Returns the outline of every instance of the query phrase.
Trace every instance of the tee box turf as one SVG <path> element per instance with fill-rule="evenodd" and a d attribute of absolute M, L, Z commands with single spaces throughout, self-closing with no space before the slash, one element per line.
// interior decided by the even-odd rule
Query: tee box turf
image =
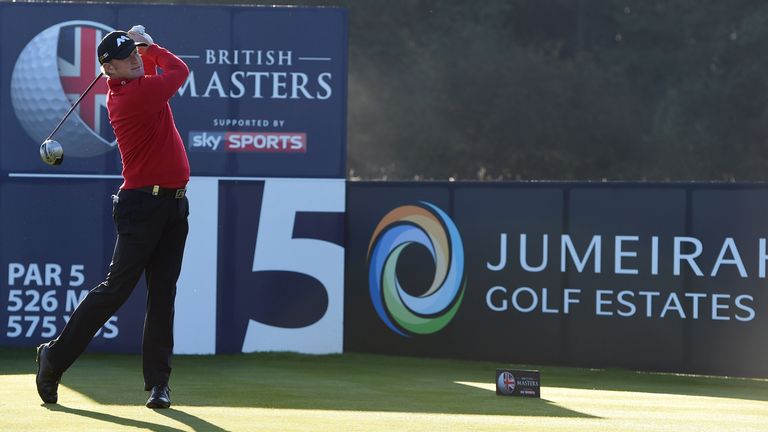
<path fill-rule="evenodd" d="M 524 370 L 502 369 L 496 369 L 496 394 L 505 396 L 540 397 L 540 372 L 537 370 Z"/>

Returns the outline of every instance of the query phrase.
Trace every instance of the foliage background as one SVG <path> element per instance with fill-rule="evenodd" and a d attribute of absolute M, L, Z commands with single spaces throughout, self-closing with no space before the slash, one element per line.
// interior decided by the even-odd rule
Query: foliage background
<path fill-rule="evenodd" d="M 357 1 L 341 2 L 350 12 L 349 168 L 351 177 L 403 179 L 443 179 L 654 180 L 765 180 L 768 155 L 765 136 L 768 126 L 766 71 L 768 60 L 768 4 L 759 1 L 671 0 L 626 0 L 464 1 Z"/>

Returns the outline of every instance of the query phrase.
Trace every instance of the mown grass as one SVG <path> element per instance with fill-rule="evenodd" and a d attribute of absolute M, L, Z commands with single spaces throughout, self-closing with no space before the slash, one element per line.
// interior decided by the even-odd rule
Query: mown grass
<path fill-rule="evenodd" d="M 70 431 L 98 430 L 325 431 L 531 430 L 568 431 L 621 430 L 728 431 L 768 430 L 768 380 L 650 374 L 621 370 L 593 370 L 542 366 L 542 399 L 495 396 L 493 380 L 495 368 L 513 366 L 493 363 L 350 354 L 323 356 L 309 356 L 287 353 L 205 356 L 175 356 L 172 386 L 173 409 L 153 411 L 145 408 L 140 358 L 135 355 L 84 354 L 64 377 L 57 405 L 42 405 L 34 387 L 34 350 L 0 348 L 0 430 L 55 430 Z"/>

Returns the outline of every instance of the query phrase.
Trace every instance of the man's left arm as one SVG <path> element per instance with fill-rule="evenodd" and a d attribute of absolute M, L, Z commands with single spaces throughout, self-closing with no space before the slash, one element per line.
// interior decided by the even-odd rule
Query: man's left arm
<path fill-rule="evenodd" d="M 187 66 L 182 60 L 166 49 L 157 45 L 149 35 L 143 32 L 143 26 L 139 32 L 132 30 L 127 33 L 136 41 L 145 43 L 149 46 L 138 48 L 144 64 L 144 77 L 140 79 L 140 85 L 143 101 L 145 105 L 165 104 L 185 82 L 189 74 L 189 70 Z M 157 66 L 163 70 L 163 74 L 157 74 Z"/>
<path fill-rule="evenodd" d="M 186 64 L 178 57 L 166 49 L 156 44 L 147 47 L 145 52 L 142 56 L 142 60 L 146 61 L 145 66 L 145 76 L 141 82 L 141 86 L 152 92 L 148 97 L 164 103 L 168 101 L 173 95 L 185 82 L 189 74 L 189 70 Z M 160 74 L 156 74 L 156 67 L 160 67 L 164 73 Z M 147 71 L 147 65 L 151 67 L 151 71 Z"/>

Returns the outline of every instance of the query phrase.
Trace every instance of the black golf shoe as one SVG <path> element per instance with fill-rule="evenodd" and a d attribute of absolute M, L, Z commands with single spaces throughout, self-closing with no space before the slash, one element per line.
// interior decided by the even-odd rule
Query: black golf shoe
<path fill-rule="evenodd" d="M 61 375 L 55 371 L 48 358 L 49 343 L 45 343 L 37 347 L 36 360 L 38 367 L 36 378 L 36 383 L 38 394 L 44 403 L 57 403 L 58 396 L 57 391 Z"/>
<path fill-rule="evenodd" d="M 171 404 L 169 393 L 170 393 L 170 388 L 166 385 L 157 385 L 152 388 L 150 396 L 146 403 L 146 407 L 156 409 L 162 409 L 169 408 Z"/>

